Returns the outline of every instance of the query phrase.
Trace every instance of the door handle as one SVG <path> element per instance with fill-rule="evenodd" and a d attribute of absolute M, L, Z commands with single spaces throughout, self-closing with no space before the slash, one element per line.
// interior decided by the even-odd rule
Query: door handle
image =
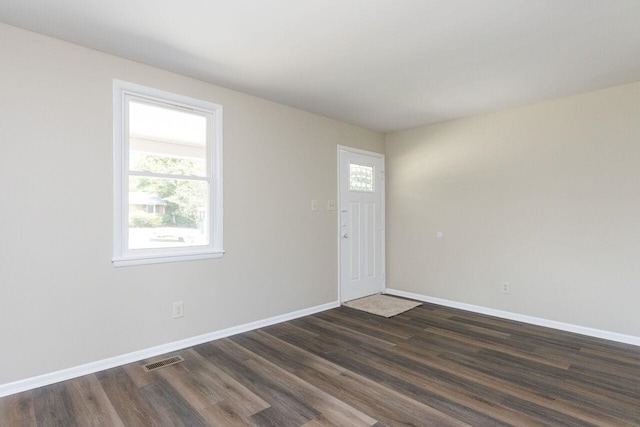
<path fill-rule="evenodd" d="M 344 233 L 342 237 L 346 239 L 350 238 L 349 237 L 349 234 L 348 233 Z"/>

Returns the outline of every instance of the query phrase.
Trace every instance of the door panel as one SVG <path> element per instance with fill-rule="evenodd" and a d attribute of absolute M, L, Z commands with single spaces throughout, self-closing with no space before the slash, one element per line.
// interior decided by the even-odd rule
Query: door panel
<path fill-rule="evenodd" d="M 380 154 L 364 152 L 343 147 L 339 148 L 339 183 L 340 191 L 339 197 L 340 209 L 339 215 L 340 239 L 340 301 L 347 301 L 384 291 L 384 180 L 384 157 Z"/>
<path fill-rule="evenodd" d="M 350 247 L 351 257 L 349 261 L 350 267 L 350 280 L 360 280 L 360 203 L 349 203 L 350 208 L 349 215 L 351 221 L 349 226 L 347 226 L 347 230 L 351 232 L 347 235 L 343 235 L 343 239 L 349 239 L 350 244 L 345 246 Z"/>
<path fill-rule="evenodd" d="M 366 253 L 366 261 L 364 266 L 366 277 L 370 278 L 375 276 L 375 254 L 376 250 L 375 231 L 376 226 L 375 215 L 375 208 L 376 204 L 372 203 L 365 203 L 366 210 L 365 213 L 365 221 L 363 225 L 363 229 L 366 233 L 363 248 Z"/>

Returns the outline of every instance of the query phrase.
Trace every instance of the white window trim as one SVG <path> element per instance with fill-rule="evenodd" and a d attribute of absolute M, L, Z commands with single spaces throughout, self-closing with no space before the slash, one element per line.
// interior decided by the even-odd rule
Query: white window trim
<path fill-rule="evenodd" d="M 221 105 L 115 79 L 113 79 L 113 123 L 114 203 L 114 254 L 112 261 L 115 267 L 182 261 L 218 258 L 224 256 L 223 241 L 223 184 L 222 158 L 223 150 L 223 109 Z M 213 114 L 215 134 L 213 147 L 207 143 L 207 163 L 210 188 L 213 194 L 209 201 L 210 218 L 209 222 L 210 236 L 209 245 L 177 248 L 165 248 L 132 250 L 128 249 L 128 129 L 125 129 L 125 95 L 130 95 L 193 110 L 199 110 Z"/>

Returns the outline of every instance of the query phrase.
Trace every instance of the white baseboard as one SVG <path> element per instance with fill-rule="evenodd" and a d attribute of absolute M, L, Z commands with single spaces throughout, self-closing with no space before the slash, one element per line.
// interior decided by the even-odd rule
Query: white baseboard
<path fill-rule="evenodd" d="M 9 383 L 0 384 L 0 397 L 6 396 L 82 376 L 156 356 L 175 351 L 260 328 L 328 310 L 340 306 L 339 301 L 333 302 L 241 325 L 232 327 L 218 331 L 181 340 L 93 362 Z"/>
<path fill-rule="evenodd" d="M 389 294 L 444 306 L 497 317 L 560 330 L 579 334 L 633 345 L 640 346 L 640 337 L 633 336 L 571 324 L 505 311 L 448 300 L 387 288 L 385 293 Z"/>

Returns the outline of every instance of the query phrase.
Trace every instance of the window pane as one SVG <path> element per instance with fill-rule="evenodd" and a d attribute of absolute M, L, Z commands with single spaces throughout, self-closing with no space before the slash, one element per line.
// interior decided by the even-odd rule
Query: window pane
<path fill-rule="evenodd" d="M 373 184 L 373 167 L 355 164 L 350 164 L 349 189 L 352 191 L 359 191 L 372 192 L 374 191 Z"/>
<path fill-rule="evenodd" d="M 129 104 L 129 146 L 130 152 L 129 169 L 135 171 L 145 171 L 165 174 L 206 176 L 206 153 L 207 121 L 205 116 L 198 114 L 143 103 L 132 100 Z"/>
<path fill-rule="evenodd" d="M 129 249 L 138 249 L 168 247 L 201 246 L 209 243 L 205 228 L 208 223 L 208 200 L 207 195 L 209 190 L 207 182 L 182 179 L 166 179 L 132 176 L 129 181 Z"/>

